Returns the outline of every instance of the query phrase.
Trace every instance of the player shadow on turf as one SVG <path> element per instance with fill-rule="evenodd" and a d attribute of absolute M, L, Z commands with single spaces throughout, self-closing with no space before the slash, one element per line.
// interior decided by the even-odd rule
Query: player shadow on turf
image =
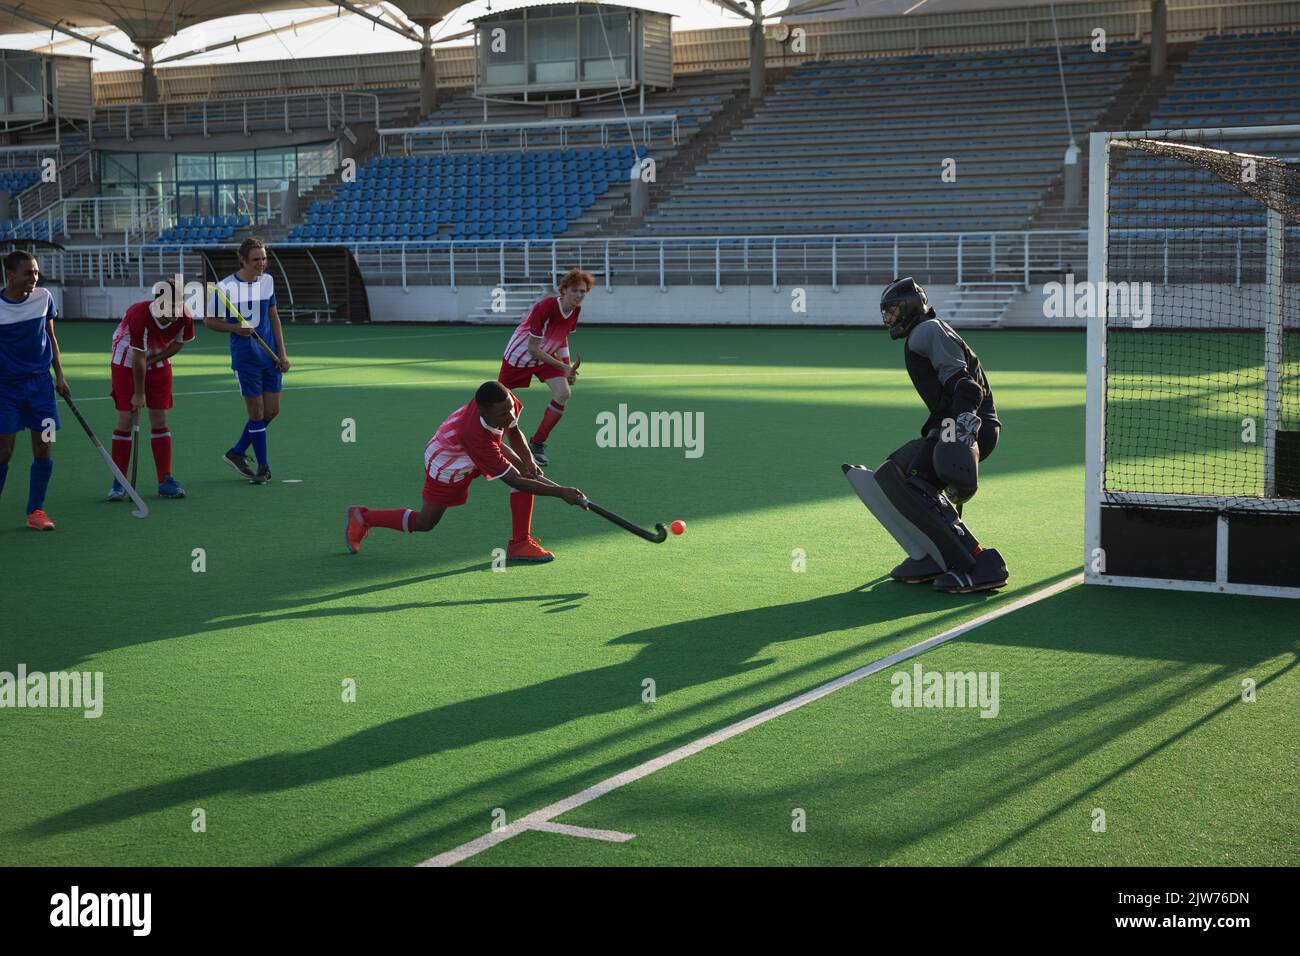
<path fill-rule="evenodd" d="M 270 793 L 384 769 L 408 761 L 479 744 L 540 734 L 584 718 L 648 706 L 641 701 L 644 678 L 653 677 L 659 702 L 673 701 L 672 695 L 770 666 L 776 659 L 757 656 L 765 647 L 907 618 L 922 609 L 930 610 L 937 596 L 914 589 L 869 583 L 848 591 L 780 605 L 724 613 L 632 631 L 608 642 L 609 647 L 640 646 L 641 650 L 628 660 L 466 700 L 458 700 L 366 729 L 319 748 L 267 755 L 159 784 L 135 788 L 44 818 L 21 832 L 35 838 L 131 818 L 222 793 Z M 861 660 L 863 652 L 879 644 L 895 644 L 903 626 L 816 661 L 819 668 L 840 659 Z M 663 718 L 679 720 L 700 708 L 711 708 L 733 696 L 753 693 L 756 685 L 750 683 L 674 709 Z M 944 596 L 947 617 L 960 615 L 962 606 L 986 600 L 983 595 Z M 582 595 L 528 597 L 562 606 Z M 776 682 L 797 678 L 803 666 L 772 676 Z M 602 744 L 645 730 L 640 727 L 611 734 Z M 303 617 L 339 614 L 337 610 L 303 612 Z M 520 599 L 502 599 L 500 603 L 517 605 Z M 492 599 L 468 604 L 499 603 Z"/>

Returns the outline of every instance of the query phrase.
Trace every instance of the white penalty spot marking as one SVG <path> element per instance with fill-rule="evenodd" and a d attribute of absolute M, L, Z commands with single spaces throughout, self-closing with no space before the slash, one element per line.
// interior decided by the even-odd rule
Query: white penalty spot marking
<path fill-rule="evenodd" d="M 301 483 L 304 481 L 301 479 L 282 479 L 282 483 Z"/>
<path fill-rule="evenodd" d="M 552 820 L 608 793 L 641 779 L 715 745 L 791 712 L 880 671 L 909 659 L 996 619 L 1066 590 L 1083 582 L 1083 574 L 1079 573 L 926 640 L 883 658 L 788 700 L 611 777 L 575 794 L 544 807 L 515 821 L 422 862 L 418 866 L 441 867 L 457 864 L 511 838 L 530 830 L 562 832 Z"/>

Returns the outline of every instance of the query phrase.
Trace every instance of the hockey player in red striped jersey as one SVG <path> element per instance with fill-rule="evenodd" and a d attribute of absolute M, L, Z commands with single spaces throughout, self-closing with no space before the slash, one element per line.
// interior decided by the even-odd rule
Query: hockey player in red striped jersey
<path fill-rule="evenodd" d="M 195 337 L 193 318 L 183 299 L 184 285 L 169 280 L 154 284 L 154 300 L 138 302 L 129 307 L 113 335 L 111 353 L 111 394 L 118 412 L 117 424 L 112 437 L 112 455 L 115 464 L 125 475 L 131 459 L 133 439 L 131 429 L 133 417 L 146 407 L 152 431 L 150 442 L 156 469 L 159 496 L 182 499 L 186 494 L 172 474 L 172 439 L 167 412 L 173 406 L 171 357 Z M 124 501 L 127 492 L 115 478 L 107 496 L 108 501 Z"/>
<path fill-rule="evenodd" d="M 560 281 L 557 295 L 547 297 L 536 303 L 514 332 L 505 350 L 498 380 L 509 389 L 528 388 L 534 376 L 548 385 L 553 396 L 528 447 L 538 463 L 545 466 L 550 463 L 545 451 L 545 444 L 551 432 L 564 413 L 578 373 L 571 365 L 568 337 L 578 324 L 582 301 L 595 284 L 594 276 L 574 267 Z"/>
<path fill-rule="evenodd" d="M 406 508 L 378 510 L 359 506 L 348 507 L 345 523 L 345 546 L 350 553 L 358 554 L 362 542 L 372 528 L 379 527 L 408 533 L 432 531 L 448 508 L 466 504 L 470 484 L 481 475 L 491 482 L 498 479 L 511 488 L 510 505 L 513 532 L 506 551 L 508 560 L 529 563 L 553 561 L 553 557 L 530 532 L 534 495 L 558 497 L 573 505 L 585 500 L 581 490 L 538 481 L 542 475 L 517 425 L 522 405 L 509 389 L 496 381 L 483 383 L 472 399 L 445 420 L 425 447 L 425 477 L 422 511 Z"/>

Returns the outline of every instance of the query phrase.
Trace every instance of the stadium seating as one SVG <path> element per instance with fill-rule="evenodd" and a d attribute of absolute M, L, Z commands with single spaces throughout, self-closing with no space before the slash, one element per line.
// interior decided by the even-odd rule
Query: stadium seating
<path fill-rule="evenodd" d="M 482 134 L 472 129 L 485 123 L 482 101 L 468 95 L 455 99 L 426 117 L 420 125 L 467 127 L 466 135 L 449 135 L 444 153 L 439 139 L 415 140 L 415 156 L 384 156 L 359 169 L 357 182 L 339 185 L 336 200 L 314 204 L 284 241 L 310 243 L 377 241 L 544 239 L 565 234 L 574 220 L 584 215 L 615 186 L 626 182 L 635 155 L 668 156 L 708 123 L 748 83 L 745 73 L 731 71 L 678 78 L 675 89 L 646 96 L 645 115 L 677 115 L 676 137 L 667 125 L 657 122 L 647 131 L 639 120 L 639 98 L 582 103 L 579 120 L 615 119 L 619 122 L 606 128 L 571 126 L 565 130 L 563 147 L 558 130 L 528 129 L 523 150 L 518 128 Z M 492 102 L 487 124 L 536 123 L 546 120 L 536 104 Z"/>
<path fill-rule="evenodd" d="M 434 239 L 477 240 L 548 238 L 559 235 L 618 180 L 626 178 L 635 158 L 631 146 L 613 149 L 575 149 L 528 152 L 379 157 L 361 169 L 355 182 L 341 184 L 335 202 L 313 204 L 304 222 L 290 231 L 287 242 L 336 243 L 355 241 L 418 241 Z"/>
<path fill-rule="evenodd" d="M 1247 36 L 1228 35 L 1198 43 L 1159 104 L 1148 126 L 1152 128 L 1207 128 L 1267 125 L 1300 125 L 1300 92 L 1294 81 L 1300 70 L 1300 33 L 1273 33 Z M 1179 165 L 1135 151 L 1116 164 L 1110 189 L 1112 229 L 1133 230 L 1136 237 L 1155 227 L 1187 229 L 1187 238 L 1224 239 L 1223 229 L 1265 226 L 1265 206 L 1203 169 Z M 1213 146 L 1255 154 L 1288 157 L 1300 156 L 1300 136 L 1215 140 Z"/>
<path fill-rule="evenodd" d="M 1024 49 L 992 52 L 813 62 L 797 68 L 765 98 L 752 117 L 646 219 L 644 231 L 660 235 L 890 231 L 962 231 L 1023 228 L 1052 179 L 1059 174 L 1068 137 L 1054 50 Z M 1104 113 L 1135 62 L 1137 44 L 1113 44 L 1103 57 L 1082 46 L 1062 51 L 1076 139 Z M 956 160 L 956 182 L 941 181 L 942 163 L 949 158 Z"/>
<path fill-rule="evenodd" d="M 236 229 L 251 225 L 251 218 L 246 215 L 226 215 L 224 216 L 190 217 L 179 217 L 176 225 L 168 228 L 149 244 L 150 249 L 160 246 L 185 246 L 217 243 L 229 239 Z"/>
<path fill-rule="evenodd" d="M 40 179 L 40 169 L 30 168 L 32 169 L 6 169 L 0 170 L 0 191 L 6 192 L 12 197 L 28 188 Z"/>
<path fill-rule="evenodd" d="M 51 237 L 49 226 L 44 219 L 36 219 L 23 221 L 6 219 L 0 225 L 0 239 L 33 239 L 49 241 Z"/>

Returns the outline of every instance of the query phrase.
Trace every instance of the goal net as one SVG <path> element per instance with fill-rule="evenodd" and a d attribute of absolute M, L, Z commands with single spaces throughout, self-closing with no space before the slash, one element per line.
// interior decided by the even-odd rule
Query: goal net
<path fill-rule="evenodd" d="M 1099 582 L 1280 594 L 1300 586 L 1300 516 L 1300 193 L 1300 127 L 1278 129 L 1094 134 L 1090 195 L 1089 320 L 1088 468 L 1088 577 Z M 1264 549 L 1291 548 L 1268 559 Z"/>

